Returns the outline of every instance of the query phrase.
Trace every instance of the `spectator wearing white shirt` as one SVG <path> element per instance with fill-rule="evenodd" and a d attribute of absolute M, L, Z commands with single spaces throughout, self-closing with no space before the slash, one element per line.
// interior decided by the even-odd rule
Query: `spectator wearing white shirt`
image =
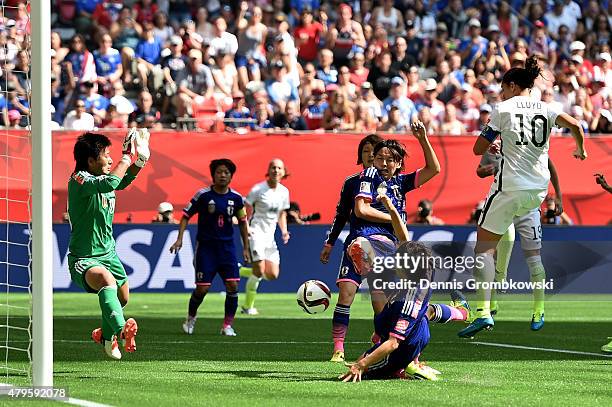
<path fill-rule="evenodd" d="M 89 131 L 94 130 L 95 126 L 94 121 L 94 117 L 90 114 L 85 111 L 85 102 L 82 100 L 78 100 L 76 103 L 75 110 L 69 112 L 64 120 L 63 127 L 67 130 L 76 130 Z"/>
<path fill-rule="evenodd" d="M 575 32 L 577 27 L 577 18 L 571 14 L 565 11 L 564 4 L 564 0 L 555 0 L 552 10 L 545 14 L 546 23 L 549 35 L 554 39 L 557 39 L 558 35 L 559 27 L 562 25 L 566 25 L 570 32 Z"/>
<path fill-rule="evenodd" d="M 598 64 L 593 67 L 594 79 L 597 81 L 607 84 L 607 86 L 611 86 L 612 82 L 612 69 L 610 69 L 611 59 L 612 59 L 610 53 L 606 52 L 598 54 Z"/>
<path fill-rule="evenodd" d="M 575 1 L 571 0 L 565 0 L 564 3 L 564 8 L 563 12 L 576 19 L 577 20 L 582 18 L 582 15 L 581 8 Z"/>
<path fill-rule="evenodd" d="M 214 22 L 215 28 L 213 37 L 210 42 L 209 55 L 213 57 L 219 52 L 221 51 L 225 54 L 233 56 L 235 55 L 238 48 L 238 42 L 236 36 L 226 31 L 227 27 L 227 23 L 223 17 L 218 17 Z"/>

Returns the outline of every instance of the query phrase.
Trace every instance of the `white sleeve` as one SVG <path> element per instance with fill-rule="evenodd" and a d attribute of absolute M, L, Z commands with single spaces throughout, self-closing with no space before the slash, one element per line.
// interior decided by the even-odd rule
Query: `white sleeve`
<path fill-rule="evenodd" d="M 497 132 L 501 132 L 501 128 L 502 128 L 500 121 L 500 115 L 498 110 L 499 106 L 500 105 L 496 105 L 492 110 L 490 118 L 488 125 L 491 129 Z"/>
<path fill-rule="evenodd" d="M 286 193 L 284 197 L 284 200 L 282 208 L 284 210 L 286 210 L 290 208 L 290 204 L 289 191 L 290 190 L 286 189 Z"/>
<path fill-rule="evenodd" d="M 231 35 L 230 44 L 230 51 L 231 55 L 235 55 L 237 51 L 238 47 L 238 43 L 236 35 L 230 34 Z"/>
<path fill-rule="evenodd" d="M 256 184 L 250 191 L 246 197 L 244 201 L 252 207 L 259 197 L 260 188 L 258 188 L 258 184 Z"/>
<path fill-rule="evenodd" d="M 558 127 L 556 123 L 557 116 L 558 117 L 562 112 L 563 111 L 559 110 L 559 105 L 553 104 L 548 104 L 547 107 L 547 113 L 548 119 L 551 123 L 550 127 Z"/>

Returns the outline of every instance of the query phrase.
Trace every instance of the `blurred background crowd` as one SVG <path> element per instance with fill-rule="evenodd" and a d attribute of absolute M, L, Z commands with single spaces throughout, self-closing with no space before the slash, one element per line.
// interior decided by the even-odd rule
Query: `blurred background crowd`
<path fill-rule="evenodd" d="M 501 78 L 508 68 L 523 65 L 528 55 L 537 54 L 545 69 L 531 95 L 558 106 L 581 121 L 586 133 L 612 133 L 612 72 L 610 51 L 612 14 L 612 1 L 565 0 L 445 0 L 259 0 L 243 1 L 205 0 L 53 0 L 51 47 L 54 127 L 67 129 L 120 128 L 131 126 L 246 132 L 252 130 L 371 132 L 376 131 L 405 132 L 416 117 L 425 123 L 431 133 L 453 135 L 477 133 L 487 121 L 493 105 L 499 100 Z M 29 24 L 23 0 L 6 0 L 5 15 L 0 28 L 0 57 L 4 62 L 2 86 L 6 92 L 2 119 L 6 125 L 19 127 L 27 110 L 29 60 L 22 41 Z"/>

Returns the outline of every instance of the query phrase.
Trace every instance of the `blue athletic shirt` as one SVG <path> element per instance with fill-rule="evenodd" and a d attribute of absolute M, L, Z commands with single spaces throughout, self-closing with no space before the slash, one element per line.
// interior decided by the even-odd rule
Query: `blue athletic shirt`
<path fill-rule="evenodd" d="M 358 190 L 361 173 L 356 173 L 346 178 L 342 187 L 339 200 L 336 207 L 336 213 L 326 240 L 324 244 L 334 245 L 345 225 L 350 219 L 354 204 L 354 200 Z M 350 225 L 351 231 L 348 236 L 353 236 L 353 224 L 351 221 Z M 350 243 L 350 239 L 346 238 L 345 243 Z"/>
<path fill-rule="evenodd" d="M 394 176 L 390 179 L 386 180 L 381 176 L 376 168 L 371 167 L 361 172 L 358 189 L 355 191 L 354 200 L 358 198 L 363 198 L 370 203 L 371 207 L 387 214 L 388 212 L 382 203 L 376 200 L 380 186 L 386 187 L 386 195 L 390 197 L 393 204 L 405 221 L 406 217 L 405 212 L 405 194 L 408 192 L 417 188 L 419 170 L 408 174 L 401 174 Z M 391 223 L 376 223 L 357 217 L 353 211 L 350 218 L 351 226 L 355 232 L 355 236 L 360 236 L 365 237 L 373 235 L 381 235 L 386 236 L 395 241 L 397 240 L 394 234 L 393 228 Z"/>
<path fill-rule="evenodd" d="M 110 75 L 116 72 L 118 67 L 122 62 L 121 55 L 119 51 L 111 47 L 106 54 L 102 55 L 99 50 L 93 51 L 93 54 L 95 62 L 97 75 L 105 77 Z"/>
<path fill-rule="evenodd" d="M 396 293 L 395 297 L 391 298 L 377 319 L 377 333 L 385 340 L 392 336 L 402 341 L 406 340 L 410 341 L 412 332 L 414 328 L 426 315 L 432 290 L 420 289 L 417 282 L 417 287 Z M 379 327 L 382 327 L 382 332 L 378 332 Z"/>
<path fill-rule="evenodd" d="M 211 188 L 203 188 L 194 195 L 190 202 L 183 210 L 183 215 L 188 219 L 197 214 L 198 218 L 197 242 L 216 241 L 222 241 L 233 242 L 233 227 L 232 218 L 235 216 L 244 218 L 244 209 L 243 197 L 238 193 L 230 188 L 226 194 L 219 194 Z"/>

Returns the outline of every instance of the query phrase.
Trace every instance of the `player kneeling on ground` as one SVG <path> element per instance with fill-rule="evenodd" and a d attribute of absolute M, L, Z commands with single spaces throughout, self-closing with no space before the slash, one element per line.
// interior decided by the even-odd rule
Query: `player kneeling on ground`
<path fill-rule="evenodd" d="M 138 328 L 136 321 L 132 317 L 125 321 L 122 307 L 127 304 L 129 296 L 128 277 L 116 253 L 112 227 L 115 205 L 115 190 L 123 190 L 132 183 L 149 158 L 149 135 L 146 129 L 129 129 L 123 144 L 123 158 L 111 172 L 113 161 L 110 155 L 110 140 L 102 134 L 86 133 L 80 136 L 74 146 L 75 169 L 68 183 L 68 210 L 71 227 L 68 260 L 71 277 L 73 282 L 88 292 L 97 293 L 102 314 L 102 327 L 92 331 L 92 339 L 96 342 L 103 344 L 106 354 L 113 359 L 121 359 L 121 354 L 117 342 L 117 337 L 122 341 L 127 352 L 132 352 L 136 350 L 135 338 Z M 132 165 L 132 159 L 136 156 L 136 160 Z"/>
<path fill-rule="evenodd" d="M 239 271 L 233 238 L 233 217 L 238 217 L 244 258 L 249 262 L 248 226 L 246 220 L 246 213 L 243 202 L 243 197 L 229 187 L 237 166 L 230 160 L 225 158 L 211 161 L 210 170 L 214 185 L 199 190 L 184 209 L 182 218 L 180 222 L 177 240 L 170 248 L 171 253 L 181 250 L 184 232 L 191 217 L 198 213 L 197 240 L 194 259 L 196 287 L 189 300 L 188 315 L 183 327 L 184 332 L 191 335 L 195 326 L 197 311 L 209 289 L 216 274 L 220 274 L 224 281 L 226 289 L 225 308 L 225 316 L 221 331 L 221 335 L 236 336 L 232 325 L 238 305 L 238 293 Z"/>

